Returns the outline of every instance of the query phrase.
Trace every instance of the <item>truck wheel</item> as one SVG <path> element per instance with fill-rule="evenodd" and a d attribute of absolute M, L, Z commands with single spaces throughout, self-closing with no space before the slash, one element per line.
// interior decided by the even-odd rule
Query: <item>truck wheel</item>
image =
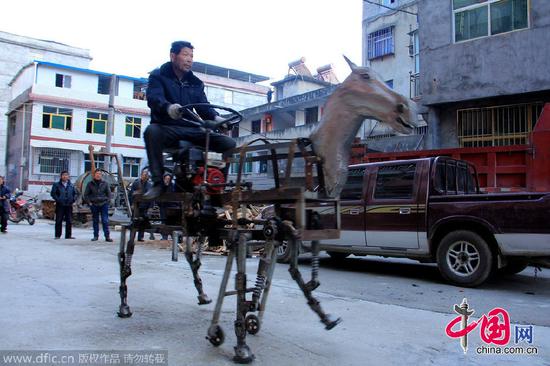
<path fill-rule="evenodd" d="M 331 251 L 327 251 L 327 253 L 331 258 L 331 259 L 336 261 L 345 259 L 346 258 L 350 255 L 349 253 L 337 252 Z"/>
<path fill-rule="evenodd" d="M 289 246 L 287 241 L 282 241 L 276 250 L 277 250 L 277 262 L 280 263 L 289 263 L 291 254 L 290 250 L 290 246 Z"/>
<path fill-rule="evenodd" d="M 523 259 L 512 259 L 508 258 L 508 264 L 504 267 L 500 269 L 499 268 L 499 273 L 503 275 L 511 275 L 519 273 L 526 269 L 528 265 L 528 261 Z"/>
<path fill-rule="evenodd" d="M 473 287 L 480 285 L 490 276 L 493 266 L 493 255 L 488 245 L 484 239 L 474 232 L 463 230 L 458 230 L 447 234 L 441 241 L 437 251 L 437 261 L 439 269 L 443 277 L 452 284 L 460 286 Z"/>

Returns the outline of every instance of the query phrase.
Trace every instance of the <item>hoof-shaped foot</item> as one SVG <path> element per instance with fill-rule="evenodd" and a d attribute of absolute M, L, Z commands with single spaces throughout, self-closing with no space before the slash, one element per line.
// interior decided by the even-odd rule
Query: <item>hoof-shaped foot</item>
<path fill-rule="evenodd" d="M 197 297 L 198 299 L 198 304 L 201 305 L 209 304 L 213 301 L 205 294 L 202 294 Z"/>
<path fill-rule="evenodd" d="M 132 316 L 132 312 L 130 311 L 130 307 L 127 305 L 121 305 L 119 309 L 119 312 L 117 313 L 118 317 L 123 318 L 128 318 Z"/>
<path fill-rule="evenodd" d="M 235 363 L 242 364 L 247 364 L 252 362 L 255 358 L 255 357 L 251 352 L 249 347 L 245 344 L 246 345 L 238 346 L 234 347 L 235 353 L 235 357 L 234 355 L 233 360 Z"/>
<path fill-rule="evenodd" d="M 330 315 L 327 315 L 327 319 L 324 321 L 322 322 L 325 324 L 325 328 L 326 330 L 330 330 L 332 329 L 342 321 L 342 319 L 340 318 L 335 319 L 337 320 L 331 320 L 331 319 Z"/>
<path fill-rule="evenodd" d="M 314 291 L 316 289 L 320 286 L 320 282 L 316 280 L 312 280 L 307 283 L 306 286 L 309 289 L 307 290 Z"/>

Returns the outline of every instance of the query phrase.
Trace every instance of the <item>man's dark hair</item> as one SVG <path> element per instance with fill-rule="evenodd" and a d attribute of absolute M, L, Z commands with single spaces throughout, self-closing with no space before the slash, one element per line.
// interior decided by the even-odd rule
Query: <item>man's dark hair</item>
<path fill-rule="evenodd" d="M 189 42 L 185 41 L 176 41 L 171 44 L 170 54 L 171 53 L 173 53 L 177 55 L 179 54 L 182 48 L 187 48 L 194 49 L 193 45 Z"/>
<path fill-rule="evenodd" d="M 64 174 L 68 174 L 70 173 L 66 170 L 64 170 L 60 172 L 60 177 Z"/>

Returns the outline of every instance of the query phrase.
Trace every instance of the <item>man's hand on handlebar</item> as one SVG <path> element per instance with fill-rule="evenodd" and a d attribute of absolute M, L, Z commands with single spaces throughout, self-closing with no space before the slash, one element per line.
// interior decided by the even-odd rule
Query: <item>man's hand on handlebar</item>
<path fill-rule="evenodd" d="M 175 103 L 168 106 L 167 111 L 169 117 L 175 120 L 179 120 L 180 119 L 183 117 L 183 113 L 182 106 L 179 104 Z"/>

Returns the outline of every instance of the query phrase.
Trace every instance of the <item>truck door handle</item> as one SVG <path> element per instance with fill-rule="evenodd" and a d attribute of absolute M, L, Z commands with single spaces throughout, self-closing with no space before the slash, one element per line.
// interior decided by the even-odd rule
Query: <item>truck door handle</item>
<path fill-rule="evenodd" d="M 411 209 L 409 208 L 399 208 L 399 213 L 403 215 L 405 214 L 409 214 L 411 213 Z"/>

